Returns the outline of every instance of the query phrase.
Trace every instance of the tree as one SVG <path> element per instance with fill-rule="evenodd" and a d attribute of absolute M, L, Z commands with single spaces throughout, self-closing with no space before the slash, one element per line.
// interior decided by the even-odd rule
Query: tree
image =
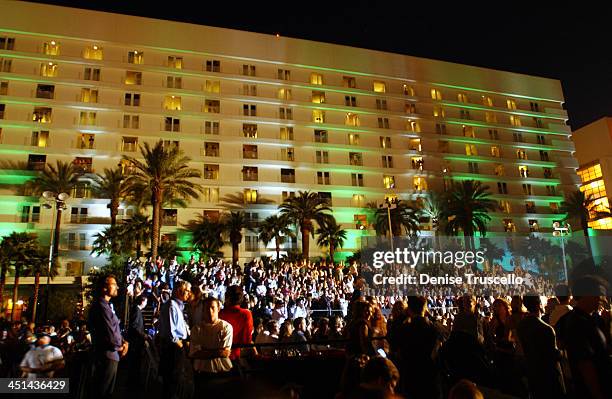
<path fill-rule="evenodd" d="M 254 202 L 248 202 L 246 201 L 244 193 L 240 192 L 237 192 L 233 194 L 227 194 L 220 200 L 224 208 L 231 211 L 242 210 L 255 206 L 260 205 L 264 205 L 273 204 L 275 201 L 271 199 L 264 197 L 258 194 Z"/>
<path fill-rule="evenodd" d="M 112 225 L 99 232 L 92 237 L 96 238 L 92 244 L 92 249 L 90 253 L 97 256 L 104 255 L 117 255 L 121 253 L 129 251 L 130 245 L 129 245 L 132 240 L 128 239 L 124 233 L 127 224 L 125 225 Z"/>
<path fill-rule="evenodd" d="M 331 218 L 331 210 L 326 199 L 321 197 L 316 192 L 304 191 L 299 191 L 297 196 L 287 198 L 279 207 L 280 213 L 284 216 L 292 223 L 298 226 L 302 237 L 302 256 L 308 259 L 309 249 L 309 239 L 311 234 L 314 239 L 314 223 L 320 226 Z"/>
<path fill-rule="evenodd" d="M 219 257 L 222 255 L 221 250 L 224 244 L 222 237 L 223 229 L 223 225 L 218 221 L 207 218 L 202 215 L 198 215 L 198 218 L 190 220 L 184 227 L 190 232 L 192 237 L 191 241 L 194 248 L 200 253 L 200 257 L 206 257 L 210 258 Z"/>
<path fill-rule="evenodd" d="M 444 196 L 434 191 L 430 191 L 423 201 L 421 209 L 420 208 L 421 215 L 429 219 L 431 223 L 434 235 L 438 235 L 440 227 L 444 228 L 444 211 L 448 202 Z"/>
<path fill-rule="evenodd" d="M 497 205 L 495 201 L 490 198 L 489 186 L 482 186 L 479 182 L 472 180 L 465 180 L 460 183 L 454 185 L 453 189 L 448 195 L 448 204 L 442 215 L 448 220 L 445 230 L 449 235 L 458 235 L 459 231 L 463 232 L 465 247 L 474 249 L 473 237 L 477 230 L 483 238 L 486 234 L 487 228 L 487 224 L 491 219 L 487 212 L 497 209 Z"/>
<path fill-rule="evenodd" d="M 232 247 L 232 262 L 234 265 L 238 264 L 239 256 L 239 246 L 242 241 L 242 230 L 246 228 L 251 230 L 255 228 L 254 224 L 246 216 L 244 212 L 240 211 L 231 211 L 224 215 L 221 221 L 224 231 L 227 236 Z"/>
<path fill-rule="evenodd" d="M 378 235 L 386 235 L 389 231 L 389 217 L 390 215 L 392 233 L 395 238 L 403 235 L 404 232 L 407 235 L 415 235 L 419 230 L 419 212 L 417 208 L 402 200 L 397 200 L 389 210 L 384 206 L 377 208 L 375 212 L 375 229 Z"/>
<path fill-rule="evenodd" d="M 479 241 L 479 249 L 484 252 L 484 256 L 485 258 L 491 266 L 492 270 L 494 265 L 495 260 L 501 260 L 505 255 L 506 251 L 501 247 L 497 245 L 495 241 L 488 238 L 481 238 Z"/>
<path fill-rule="evenodd" d="M 63 162 L 58 160 L 55 166 L 47 163 L 41 173 L 27 183 L 32 189 L 33 193 L 40 195 L 46 191 L 50 191 L 56 195 L 62 193 L 70 194 L 78 182 L 81 175 L 72 163 Z M 53 241 L 52 258 L 57 257 L 59 248 L 62 206 L 56 206 L 56 217 Z"/>
<path fill-rule="evenodd" d="M 315 231 L 318 235 L 317 244 L 322 247 L 328 247 L 332 265 L 334 262 L 334 254 L 336 249 L 342 248 L 347 236 L 347 231 L 344 230 L 333 218 L 325 222 Z"/>
<path fill-rule="evenodd" d="M 136 256 L 139 260 L 142 254 L 142 245 L 147 245 L 150 241 L 151 238 L 152 222 L 149 217 L 140 213 L 136 213 L 129 219 L 124 221 L 120 228 L 121 228 L 120 236 L 126 247 L 134 247 L 135 245 Z"/>
<path fill-rule="evenodd" d="M 592 249 L 588 231 L 588 224 L 591 214 L 595 214 L 598 218 L 611 216 L 610 210 L 600 211 L 597 210 L 598 206 L 597 201 L 592 194 L 586 195 L 582 190 L 576 190 L 570 194 L 566 201 L 563 202 L 561 206 L 561 211 L 566 214 L 565 220 L 574 218 L 578 220 L 584 235 L 587 249 L 590 256 L 592 256 Z"/>
<path fill-rule="evenodd" d="M 18 291 L 20 278 L 24 271 L 31 263 L 38 254 L 39 249 L 37 240 L 35 234 L 13 232 L 8 236 L 3 238 L 2 242 L 3 252 L 14 269 L 13 296 L 12 294 L 13 307 L 11 313 L 11 319 L 13 319 L 15 305 L 18 299 Z"/>
<path fill-rule="evenodd" d="M 153 209 L 152 216 L 152 229 L 151 233 L 152 257 L 157 258 L 160 235 L 162 206 L 164 199 L 170 197 L 186 200 L 198 198 L 203 189 L 201 185 L 194 182 L 190 179 L 201 178 L 201 172 L 197 169 L 189 167 L 190 158 L 183 155 L 177 146 L 164 146 L 160 139 L 153 148 L 147 143 L 140 147 L 140 153 L 145 160 L 141 161 L 132 157 L 124 156 L 124 160 L 130 161 L 134 168 L 134 172 L 127 177 L 127 185 L 134 187 L 148 187 L 150 191 L 151 204 Z"/>
<path fill-rule="evenodd" d="M 280 247 L 284 242 L 287 237 L 293 237 L 294 233 L 289 226 L 289 221 L 283 216 L 271 215 L 258 224 L 258 238 L 266 247 L 271 240 L 275 240 L 276 259 L 280 261 Z"/>
<path fill-rule="evenodd" d="M 36 252 L 31 255 L 29 267 L 24 272 L 25 277 L 34 274 L 34 287 L 33 298 L 32 317 L 32 321 L 36 321 L 39 294 L 40 290 L 40 280 L 41 276 L 47 276 L 48 273 L 51 279 L 57 276 L 59 267 L 57 259 L 53 259 L 49 270 L 49 259 L 48 254 L 42 248 L 38 247 Z M 48 307 L 48 302 L 44 305 Z M 48 291 L 49 286 L 45 287 Z"/>
<path fill-rule="evenodd" d="M 118 212 L 121 201 L 127 197 L 129 193 L 129 187 L 120 167 L 113 169 L 104 168 L 104 175 L 97 174 L 92 177 L 94 183 L 93 188 L 94 195 L 98 198 L 104 198 L 110 200 L 108 207 L 110 211 L 111 226 L 115 226 Z"/>

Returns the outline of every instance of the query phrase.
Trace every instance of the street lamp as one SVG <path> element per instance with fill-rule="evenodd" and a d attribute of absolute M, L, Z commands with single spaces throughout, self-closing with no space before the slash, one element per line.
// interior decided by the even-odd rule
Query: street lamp
<path fill-rule="evenodd" d="M 45 307 L 45 321 L 48 313 L 49 299 L 50 277 L 53 260 L 58 255 L 59 239 L 58 233 L 61 220 L 61 211 L 67 209 L 66 201 L 70 197 L 69 194 L 63 192 L 59 193 L 55 193 L 51 191 L 45 191 L 42 195 L 46 202 L 42 206 L 47 209 L 53 209 L 55 206 L 56 212 L 52 213 L 52 219 L 50 239 L 49 259 L 48 263 L 47 274 Z M 35 320 L 37 303 L 34 304 L 32 319 Z"/>
<path fill-rule="evenodd" d="M 571 234 L 571 226 L 567 223 L 553 222 L 553 236 L 560 237 L 561 239 L 562 258 L 564 270 L 565 283 L 568 285 L 568 275 L 566 262 L 564 236 Z"/>
<path fill-rule="evenodd" d="M 393 209 L 397 208 L 397 204 L 398 202 L 397 198 L 392 198 L 391 200 L 387 197 L 384 202 L 381 206 L 381 207 L 385 207 L 387 209 L 388 223 L 389 235 L 390 237 L 391 251 L 394 252 L 393 236 L 391 218 L 390 214 L 390 210 Z"/>

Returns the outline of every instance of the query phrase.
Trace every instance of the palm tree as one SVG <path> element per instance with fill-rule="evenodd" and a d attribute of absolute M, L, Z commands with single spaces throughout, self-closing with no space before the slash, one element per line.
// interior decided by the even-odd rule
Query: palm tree
<path fill-rule="evenodd" d="M 11 263 L 8 257 L 9 247 L 8 241 L 1 240 L 0 245 L 0 313 L 1 315 L 4 309 L 3 307 L 4 301 L 4 291 L 6 283 L 6 276 L 8 271 L 11 267 Z"/>
<path fill-rule="evenodd" d="M 395 207 L 388 209 L 386 207 L 382 206 L 376 209 L 375 214 L 375 229 L 378 235 L 386 235 L 389 231 L 389 216 L 391 221 L 391 228 L 394 237 L 398 237 L 404 234 L 411 236 L 419 232 L 419 213 L 417 208 L 402 200 L 397 200 L 395 203 Z"/>
<path fill-rule="evenodd" d="M 220 250 L 224 244 L 222 237 L 223 229 L 223 225 L 218 221 L 207 218 L 202 215 L 198 215 L 198 218 L 190 220 L 184 227 L 190 232 L 192 237 L 192 245 L 203 257 L 218 257 L 222 254 Z"/>
<path fill-rule="evenodd" d="M 78 182 L 81 175 L 75 167 L 73 163 L 63 162 L 58 160 L 55 166 L 46 163 L 44 170 L 37 176 L 27 183 L 32 189 L 34 194 L 41 195 L 44 191 L 49 191 L 56 194 L 65 193 L 70 194 Z M 62 208 L 59 204 L 56 208 L 56 217 L 53 241 L 52 257 L 54 258 L 58 255 Z"/>
<path fill-rule="evenodd" d="M 26 271 L 26 275 L 34 274 L 34 287 L 33 298 L 32 321 L 36 321 L 37 308 L 40 289 L 40 279 L 41 275 L 46 275 L 50 272 L 49 277 L 54 278 L 58 273 L 59 265 L 56 259 L 52 261 L 50 270 L 49 267 L 49 261 L 48 254 L 43 249 L 39 248 L 33 255 L 30 260 L 30 265 Z M 46 290 L 50 289 L 47 285 Z M 47 302 L 44 306 L 48 306 Z"/>
<path fill-rule="evenodd" d="M 13 291 L 13 307 L 11 313 L 11 319 L 13 319 L 14 312 L 18 297 L 18 291 L 20 278 L 25 269 L 30 265 L 32 259 L 36 256 L 39 249 L 37 240 L 35 234 L 14 232 L 3 239 L 2 244 L 5 248 L 5 255 L 10 263 L 13 267 L 15 272 L 14 276 Z"/>
<path fill-rule="evenodd" d="M 122 241 L 125 241 L 126 248 L 135 246 L 137 260 L 141 257 L 142 251 L 142 245 L 147 245 L 150 241 L 151 238 L 152 222 L 149 217 L 140 213 L 136 213 L 129 219 L 125 221 L 121 226 L 121 234 Z"/>
<path fill-rule="evenodd" d="M 152 229 L 151 233 L 152 259 L 157 257 L 160 235 L 162 205 L 166 197 L 178 198 L 186 200 L 198 198 L 203 189 L 200 184 L 194 183 L 191 179 L 201 177 L 201 172 L 197 169 L 189 167 L 190 158 L 185 156 L 176 146 L 164 146 L 160 139 L 153 148 L 147 143 L 140 147 L 140 152 L 145 161 L 141 161 L 132 157 L 124 156 L 124 160 L 130 161 L 134 168 L 134 172 L 127 177 L 127 185 L 135 187 L 150 187 L 152 209 Z"/>
<path fill-rule="evenodd" d="M 421 215 L 429 219 L 431 223 L 434 235 L 437 235 L 440 227 L 444 227 L 444 210 L 446 206 L 447 202 L 445 196 L 438 193 L 434 191 L 430 191 L 423 201 L 421 209 L 420 208 Z"/>
<path fill-rule="evenodd" d="M 561 211 L 566 214 L 565 220 L 574 218 L 578 220 L 584 235 L 588 254 L 591 255 L 592 251 L 588 230 L 588 223 L 591 218 L 591 214 L 594 213 L 597 218 L 609 217 L 612 216 L 609 210 L 603 211 L 596 211 L 592 208 L 597 208 L 597 201 L 592 194 L 586 195 L 582 190 L 577 190 L 570 194 L 566 201 L 562 202 Z"/>
<path fill-rule="evenodd" d="M 116 167 L 115 169 L 104 168 L 104 175 L 97 174 L 92 177 L 93 183 L 93 193 L 98 198 L 105 198 L 110 200 L 108 207 L 110 210 L 111 226 L 115 226 L 118 212 L 121 201 L 127 197 L 129 193 L 129 187 L 120 167 Z"/>
<path fill-rule="evenodd" d="M 237 192 L 233 194 L 227 194 L 220 200 L 225 209 L 232 211 L 239 210 L 243 210 L 247 208 L 251 207 L 255 205 L 265 205 L 272 204 L 276 201 L 259 195 L 258 194 L 254 202 L 246 202 L 244 193 L 240 192 Z"/>
<path fill-rule="evenodd" d="M 255 227 L 251 220 L 247 218 L 244 212 L 240 211 L 231 211 L 222 217 L 221 223 L 232 247 L 232 262 L 235 266 L 238 262 L 239 256 L 239 246 L 242 241 L 242 229 L 254 229 Z"/>
<path fill-rule="evenodd" d="M 92 249 L 90 253 L 93 255 L 99 256 L 103 254 L 107 254 L 116 255 L 121 252 L 125 252 L 126 249 L 129 248 L 129 240 L 124 233 L 125 228 L 127 224 L 121 225 L 112 225 L 94 235 L 95 240 L 92 244 Z"/>
<path fill-rule="evenodd" d="M 287 237 L 292 237 L 294 234 L 289 225 L 288 221 L 285 217 L 276 215 L 271 215 L 258 224 L 258 239 L 263 242 L 264 246 L 267 246 L 270 241 L 274 240 L 275 242 L 276 255 L 277 255 L 276 259 L 280 260 L 280 247 L 284 242 Z"/>
<path fill-rule="evenodd" d="M 299 191 L 297 196 L 286 199 L 279 207 L 280 213 L 284 216 L 292 223 L 298 226 L 302 239 L 302 256 L 308 259 L 309 251 L 309 241 L 310 235 L 314 235 L 314 229 L 313 222 L 315 222 L 320 226 L 331 218 L 331 210 L 326 199 L 319 196 L 317 192 L 303 191 Z"/>
<path fill-rule="evenodd" d="M 345 230 L 332 218 L 332 219 L 322 224 L 316 231 L 318 235 L 317 244 L 322 247 L 325 246 L 329 248 L 329 253 L 332 264 L 334 263 L 334 254 L 336 249 L 342 248 L 347 236 L 347 231 Z"/>
<path fill-rule="evenodd" d="M 465 180 L 458 184 L 455 184 L 453 190 L 448 193 L 448 201 L 447 206 L 443 213 L 444 218 L 448 220 L 446 227 L 447 234 L 453 235 L 457 235 L 460 230 L 463 232 L 466 249 L 470 248 L 474 248 L 473 237 L 477 230 L 483 238 L 486 234 L 487 228 L 487 224 L 491 219 L 487 212 L 497 210 L 497 205 L 495 201 L 490 198 L 489 186 L 484 186 L 473 180 Z"/>

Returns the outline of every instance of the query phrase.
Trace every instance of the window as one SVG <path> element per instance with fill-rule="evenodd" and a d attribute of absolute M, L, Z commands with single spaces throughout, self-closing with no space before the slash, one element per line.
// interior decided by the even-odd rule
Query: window
<path fill-rule="evenodd" d="M 206 99 L 208 100 L 205 100 L 204 108 L 204 112 L 209 113 L 220 113 L 220 100 L 212 100 Z"/>
<path fill-rule="evenodd" d="M 128 52 L 128 57 L 127 62 L 133 64 L 143 64 L 144 62 L 144 56 L 143 52 L 135 51 L 132 51 Z"/>
<path fill-rule="evenodd" d="M 383 175 L 383 184 L 384 188 L 389 189 L 395 188 L 395 180 L 394 176 L 388 175 Z"/>
<path fill-rule="evenodd" d="M 68 235 L 68 250 L 88 250 L 87 233 L 79 233 L 70 232 Z"/>
<path fill-rule="evenodd" d="M 491 112 L 485 112 L 485 121 L 488 123 L 497 123 L 497 116 L 495 113 Z"/>
<path fill-rule="evenodd" d="M 350 145 L 360 145 L 360 135 L 355 133 L 349 133 L 348 136 L 348 141 Z"/>
<path fill-rule="evenodd" d="M 362 194 L 353 194 L 351 203 L 353 207 L 364 207 L 365 205 L 365 196 Z M 364 227 L 367 219 L 362 221 L 358 221 L 357 228 L 361 229 L 366 228 Z M 361 215 L 365 217 L 367 215 Z M 358 223 L 360 222 L 364 223 L 362 224 Z M 357 216 L 361 216 L 359 215 L 354 215 Z"/>
<path fill-rule="evenodd" d="M 468 103 L 468 99 L 467 95 L 463 93 L 459 93 L 457 96 L 457 101 L 460 102 L 464 103 Z"/>
<path fill-rule="evenodd" d="M 293 147 L 289 147 L 287 148 L 282 148 L 281 151 L 281 156 L 282 160 L 287 161 L 291 161 L 291 162 L 295 161 L 295 150 Z"/>
<path fill-rule="evenodd" d="M 125 93 L 124 100 L 124 105 L 129 106 L 140 106 L 141 95 L 138 93 Z"/>
<path fill-rule="evenodd" d="M 436 133 L 439 134 L 446 134 L 446 125 L 444 124 L 436 124 Z"/>
<path fill-rule="evenodd" d="M 170 96 L 165 96 L 164 100 L 163 107 L 166 110 L 180 111 L 182 107 L 182 104 L 181 97 L 180 97 L 172 95 Z"/>
<path fill-rule="evenodd" d="M 205 68 L 207 72 L 220 72 L 220 61 L 218 60 L 207 60 L 205 63 Z"/>
<path fill-rule="evenodd" d="M 204 126 L 204 133 L 207 134 L 217 135 L 219 134 L 220 122 L 218 121 L 205 121 Z"/>
<path fill-rule="evenodd" d="M 379 136 L 380 147 L 383 148 L 388 149 L 392 148 L 391 143 L 391 137 L 385 136 Z"/>
<path fill-rule="evenodd" d="M 325 123 L 325 112 L 322 110 L 316 110 L 316 109 L 312 111 L 312 114 L 313 122 L 318 123 Z"/>
<path fill-rule="evenodd" d="M 128 160 L 122 159 L 119 164 L 123 175 L 128 175 L 132 174 L 136 170 L 135 167 L 132 162 Z"/>
<path fill-rule="evenodd" d="M 343 86 L 349 88 L 356 88 L 356 81 L 354 77 L 343 76 Z"/>
<path fill-rule="evenodd" d="M 8 83 L 7 81 L 3 81 L 1 82 L 0 83 L 0 95 L 7 95 L 8 93 Z"/>
<path fill-rule="evenodd" d="M 28 156 L 28 170 L 35 170 L 39 171 L 44 170 L 46 163 L 46 155 L 30 154 Z"/>
<path fill-rule="evenodd" d="M 177 209 L 162 209 L 162 226 L 176 226 L 177 224 Z"/>
<path fill-rule="evenodd" d="M 243 123 L 242 128 L 243 132 L 243 136 L 247 138 L 257 138 L 257 132 L 258 128 L 257 124 L 255 124 Z"/>
<path fill-rule="evenodd" d="M 491 97 L 482 95 L 482 101 L 483 105 L 491 107 L 495 106 L 494 105 L 493 100 Z"/>
<path fill-rule="evenodd" d="M 349 164 L 355 166 L 363 166 L 363 157 L 361 153 L 357 152 L 349 152 Z"/>
<path fill-rule="evenodd" d="M 522 184 L 523 192 L 524 195 L 533 195 L 532 191 L 532 187 L 531 184 Z"/>
<path fill-rule="evenodd" d="M 325 92 L 321 91 L 312 91 L 312 94 L 311 99 L 312 103 L 325 103 Z"/>
<path fill-rule="evenodd" d="M 549 203 L 549 208 L 550 208 L 552 213 L 554 214 L 558 214 L 559 212 L 559 204 L 554 202 L 550 202 L 552 203 Z"/>
<path fill-rule="evenodd" d="M 257 159 L 258 157 L 258 149 L 257 145 L 243 145 L 243 158 L 246 159 Z"/>
<path fill-rule="evenodd" d="M 243 181 L 258 181 L 258 167 L 248 166 L 243 166 L 242 171 Z"/>
<path fill-rule="evenodd" d="M 217 81 L 206 80 L 204 86 L 204 91 L 205 91 L 209 93 L 220 93 L 220 83 L 221 82 Z M 245 94 L 247 95 L 251 95 L 256 96 L 256 86 L 254 85 L 250 85 L 254 87 L 253 94 Z"/>
<path fill-rule="evenodd" d="M 126 71 L 125 81 L 124 81 L 126 85 L 141 85 L 142 83 L 142 72 L 130 71 Z"/>
<path fill-rule="evenodd" d="M 58 67 L 57 63 L 50 62 L 41 64 L 41 69 L 40 67 L 41 75 L 41 76 L 48 77 L 57 77 Z"/>
<path fill-rule="evenodd" d="M 434 100 L 442 100 L 442 94 L 440 90 L 435 89 L 431 89 L 431 98 Z"/>
<path fill-rule="evenodd" d="M 427 189 L 427 183 L 425 179 L 425 178 L 417 176 L 413 178 L 413 186 L 416 191 L 428 190 Z"/>
<path fill-rule="evenodd" d="M 539 105 L 537 102 L 530 102 L 530 107 L 531 111 L 538 112 L 540 112 Z"/>
<path fill-rule="evenodd" d="M 99 81 L 100 79 L 100 69 L 98 68 L 85 67 L 84 70 L 83 79 L 86 80 Z"/>
<path fill-rule="evenodd" d="M 292 110 L 292 108 L 286 107 L 280 107 L 279 110 L 279 119 L 286 119 L 290 120 L 293 119 Z"/>
<path fill-rule="evenodd" d="M 516 227 L 512 219 L 503 219 L 503 223 L 505 232 L 516 232 Z"/>
<path fill-rule="evenodd" d="M 290 198 L 295 198 L 295 192 L 293 191 L 282 191 L 282 200 L 283 202 Z"/>
<path fill-rule="evenodd" d="M 255 252 L 259 250 L 259 240 L 257 236 L 247 235 L 243 238 L 245 238 L 245 251 L 250 252 Z"/>
<path fill-rule="evenodd" d="M 93 103 L 97 103 L 98 101 L 98 90 L 96 89 L 86 88 L 82 88 L 81 91 L 81 97 L 80 95 L 81 102 Z"/>
<path fill-rule="evenodd" d="M 175 118 L 171 117 L 165 117 L 164 120 L 164 130 L 166 131 L 179 132 L 180 130 L 180 119 Z"/>
<path fill-rule="evenodd" d="M 279 134 L 280 141 L 281 140 L 292 140 L 294 139 L 293 132 L 293 127 L 280 127 Z"/>
<path fill-rule="evenodd" d="M 23 206 L 22 209 L 21 219 L 21 223 L 38 223 L 40 220 L 40 206 L 31 206 L 27 205 L 29 206 Z"/>
<path fill-rule="evenodd" d="M 494 167 L 494 174 L 498 176 L 504 176 L 505 174 L 505 169 L 503 164 L 496 164 Z"/>
<path fill-rule="evenodd" d="M 52 119 L 52 109 L 48 107 L 35 107 L 32 116 L 32 120 L 33 122 L 44 123 L 51 123 Z M 84 114 L 82 111 L 80 115 Z"/>
<path fill-rule="evenodd" d="M 207 180 L 218 180 L 219 178 L 219 165 L 217 164 L 204 164 L 203 174 L 203 178 Z"/>
<path fill-rule="evenodd" d="M 415 89 L 411 86 L 404 84 L 403 87 L 403 91 L 404 95 L 412 96 L 416 96 Z"/>
<path fill-rule="evenodd" d="M 525 203 L 526 213 L 536 213 L 536 211 L 535 202 L 531 201 L 528 201 Z"/>
<path fill-rule="evenodd" d="M 279 90 L 278 88 L 277 95 L 278 99 L 285 100 L 291 100 L 292 98 L 292 93 L 291 89 L 287 88 L 280 88 Z"/>
<path fill-rule="evenodd" d="M 507 104 L 507 108 L 511 110 L 517 110 L 516 101 L 511 99 L 507 99 L 506 104 Z"/>
<path fill-rule="evenodd" d="M 359 117 L 357 114 L 353 113 L 347 113 L 346 116 L 345 121 L 345 125 L 354 126 L 359 126 Z"/>
<path fill-rule="evenodd" d="M 12 60 L 4 60 L 0 59 L 0 71 L 3 72 L 11 72 L 12 68 Z"/>
<path fill-rule="evenodd" d="M 541 161 L 549 161 L 549 156 L 547 151 L 540 150 L 539 152 Z"/>
<path fill-rule="evenodd" d="M 204 155 L 208 157 L 219 157 L 220 152 L 219 143 L 215 142 L 205 142 L 204 145 L 205 154 Z"/>
<path fill-rule="evenodd" d="M 387 118 L 379 117 L 378 119 L 377 117 L 378 124 L 378 128 L 383 128 L 388 129 L 390 128 L 389 119 Z"/>
<path fill-rule="evenodd" d="M 73 161 L 73 163 L 78 174 L 79 173 L 93 173 L 92 162 L 92 158 L 90 157 L 76 157 Z"/>
<path fill-rule="evenodd" d="M 515 115 L 510 115 L 510 124 L 517 127 L 522 125 L 520 117 Z"/>
<path fill-rule="evenodd" d="M 507 183 L 503 182 L 497 182 L 498 192 L 500 194 L 508 194 Z"/>
<path fill-rule="evenodd" d="M 419 122 L 411 120 L 407 122 L 407 129 L 413 132 L 419 132 L 421 131 Z"/>
<path fill-rule="evenodd" d="M 553 178 L 552 169 L 550 168 L 545 167 L 544 169 L 543 167 L 543 174 L 544 178 Z"/>
<path fill-rule="evenodd" d="M 435 105 L 433 108 L 433 116 L 436 117 L 441 117 L 439 118 L 445 117 L 445 111 L 443 107 Z"/>
<path fill-rule="evenodd" d="M 542 119 L 540 118 L 533 118 L 534 123 L 537 128 L 544 128 L 544 124 Z"/>
<path fill-rule="evenodd" d="M 504 200 L 500 200 L 498 204 L 500 209 L 503 213 L 507 213 L 507 214 L 511 213 L 511 206 L 509 201 Z"/>
<path fill-rule="evenodd" d="M 180 69 L 184 68 L 183 67 L 183 57 L 175 56 L 168 56 L 167 59 L 167 64 L 169 68 Z"/>
<path fill-rule="evenodd" d="M 460 118 L 463 119 L 467 119 L 467 120 L 471 119 L 470 113 L 469 110 L 460 109 Z"/>
<path fill-rule="evenodd" d="M 76 146 L 79 149 L 94 149 L 95 147 L 95 135 L 93 134 L 89 134 L 83 133 L 77 135 Z"/>
<path fill-rule="evenodd" d="M 282 80 L 290 80 L 291 76 L 291 72 L 290 70 L 282 69 L 278 69 L 277 72 L 277 79 Z"/>
<path fill-rule="evenodd" d="M 5 110 L 6 106 L 5 104 L 0 104 L 0 119 L 4 119 Z"/>
<path fill-rule="evenodd" d="M 122 145 L 121 150 L 125 152 L 134 152 L 137 150 L 138 146 L 138 138 L 136 137 L 129 137 L 123 136 L 122 139 Z"/>
<path fill-rule="evenodd" d="M 406 103 L 405 106 L 405 112 L 408 113 L 415 113 L 417 112 L 416 108 L 416 104 L 412 103 Z"/>
<path fill-rule="evenodd" d="M 48 143 L 49 135 L 49 131 L 33 131 L 31 137 L 31 146 L 42 147 L 46 147 Z"/>
<path fill-rule="evenodd" d="M 171 76 L 167 76 L 166 79 L 166 87 L 169 88 L 182 89 L 182 77 Z"/>
<path fill-rule="evenodd" d="M 529 177 L 529 171 L 527 166 L 523 165 L 519 165 L 518 168 L 519 176 L 525 178 Z"/>
<path fill-rule="evenodd" d="M 471 156 L 477 156 L 478 154 L 477 148 L 476 145 L 472 144 L 466 144 L 465 147 L 466 155 Z"/>
<path fill-rule="evenodd" d="M 97 45 L 90 45 L 92 46 L 87 46 L 83 51 L 83 58 L 87 59 L 96 60 L 103 60 L 103 48 Z"/>
<path fill-rule="evenodd" d="M 322 151 L 319 150 L 315 151 L 315 157 L 316 163 L 329 163 L 329 155 L 328 151 Z"/>
<path fill-rule="evenodd" d="M 139 115 L 124 114 L 123 119 L 123 128 L 138 129 L 139 127 Z"/>
<path fill-rule="evenodd" d="M 328 142 L 328 134 L 327 130 L 315 130 L 314 132 L 314 136 L 315 142 L 326 143 Z"/>
<path fill-rule="evenodd" d="M 54 92 L 55 86 L 53 85 L 38 84 L 37 87 L 36 96 L 37 98 L 52 99 L 54 98 Z"/>
<path fill-rule="evenodd" d="M 351 177 L 352 186 L 357 186 L 362 187 L 364 184 L 363 178 L 363 174 L 361 173 L 353 173 L 352 172 Z"/>
<path fill-rule="evenodd" d="M 330 185 L 330 172 L 317 172 L 317 183 L 320 184 L 326 185 Z"/>
<path fill-rule="evenodd" d="M 519 149 L 516 151 L 517 159 L 527 160 L 527 155 L 524 149 Z"/>
<path fill-rule="evenodd" d="M 382 155 L 381 157 L 382 163 L 382 167 L 385 168 L 393 168 L 393 157 L 390 155 Z"/>
<path fill-rule="evenodd" d="M 537 222 L 537 220 L 533 219 L 529 219 L 529 226 L 530 232 L 538 232 L 539 230 L 539 226 Z"/>
<path fill-rule="evenodd" d="M 76 207 L 72 207 L 71 212 L 70 223 L 76 224 L 83 223 L 87 223 L 88 212 L 88 208 L 85 207 L 81 208 Z"/>
<path fill-rule="evenodd" d="M 247 76 L 256 76 L 256 67 L 255 65 L 243 64 L 242 67 L 242 75 Z"/>
<path fill-rule="evenodd" d="M 462 128 L 463 136 L 466 137 L 475 138 L 475 134 L 474 129 L 472 126 L 467 126 L 463 125 Z"/>
<path fill-rule="evenodd" d="M 281 169 L 281 182 L 286 183 L 295 183 L 295 169 Z"/>
<path fill-rule="evenodd" d="M 537 136 L 537 142 L 538 144 L 542 144 L 546 145 L 546 139 L 545 135 L 539 134 Z"/>
<path fill-rule="evenodd" d="M 43 53 L 47 55 L 51 55 L 55 56 L 60 55 L 60 46 L 58 42 L 54 40 L 53 40 L 49 42 L 45 42 L 43 45 Z"/>
<path fill-rule="evenodd" d="M 497 130 L 495 129 L 488 129 L 489 137 L 491 140 L 499 140 L 499 135 Z"/>
<path fill-rule="evenodd" d="M 256 116 L 257 114 L 257 109 L 256 105 L 252 104 L 243 104 L 243 115 L 246 116 Z"/>
<path fill-rule="evenodd" d="M 0 50 L 14 50 L 15 38 L 4 37 L 0 37 Z"/>
<path fill-rule="evenodd" d="M 354 96 L 345 96 L 345 105 L 348 106 L 356 107 L 357 106 L 356 97 Z"/>
<path fill-rule="evenodd" d="M 217 187 L 204 187 L 201 195 L 201 199 L 205 202 L 212 203 L 218 203 L 219 201 L 219 188 Z M 210 218 L 211 214 L 207 214 L 207 211 L 203 211 L 205 216 Z M 218 211 L 213 211 L 216 212 L 218 215 Z"/>
<path fill-rule="evenodd" d="M 501 158 L 501 152 L 500 147 L 496 146 L 491 146 L 491 156 L 494 157 Z"/>
<path fill-rule="evenodd" d="M 373 91 L 376 92 L 385 93 L 386 91 L 386 83 L 385 83 L 381 81 L 374 81 L 373 84 Z"/>
<path fill-rule="evenodd" d="M 409 149 L 413 151 L 422 151 L 421 139 L 409 139 Z"/>

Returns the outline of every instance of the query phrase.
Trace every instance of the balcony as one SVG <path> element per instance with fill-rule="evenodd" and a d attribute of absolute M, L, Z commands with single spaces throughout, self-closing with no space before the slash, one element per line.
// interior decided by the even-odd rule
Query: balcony
<path fill-rule="evenodd" d="M 245 172 L 243 171 L 242 175 L 243 177 L 243 181 L 258 181 L 258 174 L 256 171 L 255 173 L 251 172 Z"/>
<path fill-rule="evenodd" d="M 52 90 L 47 90 L 37 89 L 36 93 L 36 97 L 38 98 L 49 99 L 53 99 L 54 97 L 54 91 Z"/>
<path fill-rule="evenodd" d="M 243 158 L 246 159 L 257 159 L 258 157 L 258 152 L 256 151 L 243 151 Z"/>
<path fill-rule="evenodd" d="M 65 219 L 65 223 L 76 224 L 92 224 L 109 225 L 111 221 L 110 217 L 97 216 L 81 215 L 76 215 L 72 214 L 67 218 Z"/>
<path fill-rule="evenodd" d="M 162 226 L 177 226 L 177 215 L 175 214 L 173 215 L 164 215 L 162 218 Z"/>

